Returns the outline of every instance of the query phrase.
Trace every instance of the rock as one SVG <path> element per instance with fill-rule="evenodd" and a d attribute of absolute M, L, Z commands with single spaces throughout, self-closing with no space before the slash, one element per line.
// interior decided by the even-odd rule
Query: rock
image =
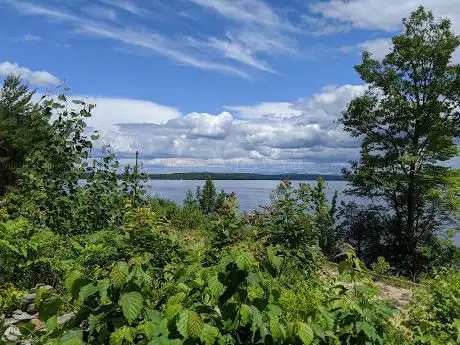
<path fill-rule="evenodd" d="M 30 314 L 34 314 L 37 313 L 38 310 L 35 304 L 36 303 L 32 303 L 27 305 L 26 312 Z"/>
<path fill-rule="evenodd" d="M 20 310 L 17 310 L 13 313 L 12 317 L 16 320 L 20 321 L 36 319 L 37 315 L 31 315 L 27 313 Z"/>
<path fill-rule="evenodd" d="M 27 340 L 23 340 L 18 344 L 21 345 L 32 345 L 34 344 L 33 340 L 29 340 L 31 339 Z"/>
<path fill-rule="evenodd" d="M 37 330 L 41 330 L 44 326 L 44 324 L 40 319 L 36 318 L 38 319 L 34 319 L 30 322 L 34 325 L 34 329 Z"/>
<path fill-rule="evenodd" d="M 3 320 L 3 324 L 8 326 L 13 325 L 20 322 L 20 321 L 13 318 L 7 318 Z"/>
<path fill-rule="evenodd" d="M 20 331 L 19 330 L 16 326 L 9 326 L 4 333 L 2 339 L 3 341 L 16 342 L 18 341 L 21 335 Z"/>
<path fill-rule="evenodd" d="M 61 325 L 71 320 L 76 314 L 75 312 L 71 312 L 58 317 L 57 319 L 57 323 L 60 325 Z"/>
<path fill-rule="evenodd" d="M 36 293 L 32 293 L 23 297 L 22 302 L 25 304 L 30 304 L 34 303 L 36 297 Z"/>

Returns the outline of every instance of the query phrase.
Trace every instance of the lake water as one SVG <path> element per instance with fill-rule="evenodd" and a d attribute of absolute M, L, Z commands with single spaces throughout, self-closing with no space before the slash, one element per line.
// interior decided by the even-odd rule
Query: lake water
<path fill-rule="evenodd" d="M 280 181 L 272 180 L 215 180 L 214 183 L 219 192 L 222 188 L 227 193 L 235 192 L 240 204 L 241 211 L 253 211 L 261 205 L 268 205 L 270 202 L 270 193 L 275 190 Z M 182 204 L 186 193 L 189 189 L 194 193 L 198 185 L 202 187 L 206 181 L 196 180 L 149 180 L 148 185 L 148 193 L 163 198 Z M 346 182 L 342 181 L 327 181 L 327 189 L 326 193 L 329 200 L 331 200 L 335 191 L 338 190 L 338 202 L 355 200 L 358 202 L 363 201 L 351 196 L 347 196 L 342 193 L 346 187 Z M 316 185 L 316 181 L 303 181 L 313 186 Z M 456 237 L 455 242 L 460 245 L 460 235 Z M 292 181 L 297 185 L 299 181 Z"/>
<path fill-rule="evenodd" d="M 270 202 L 270 193 L 275 190 L 280 181 L 272 180 L 214 180 L 217 192 L 223 189 L 226 193 L 234 192 L 240 203 L 240 209 L 243 211 L 251 211 L 262 205 L 268 205 Z M 202 187 L 206 181 L 196 180 L 150 180 L 148 184 L 150 195 L 156 195 L 162 198 L 168 199 L 177 203 L 182 204 L 185 197 L 185 193 L 190 190 L 194 193 L 198 185 Z M 346 186 L 344 181 L 327 181 L 327 194 L 328 198 L 331 199 L 336 189 L 339 193 L 338 198 L 340 203 L 341 200 L 349 200 L 353 197 L 344 196 L 342 192 Z M 316 185 L 316 181 L 303 181 L 312 185 Z M 299 181 L 292 181 L 297 185 Z"/>

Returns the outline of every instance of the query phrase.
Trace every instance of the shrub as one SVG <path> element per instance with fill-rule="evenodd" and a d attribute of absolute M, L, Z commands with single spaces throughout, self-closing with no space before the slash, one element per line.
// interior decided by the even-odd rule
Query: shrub
<path fill-rule="evenodd" d="M 423 282 L 428 286 L 419 288 L 415 294 L 413 303 L 410 306 L 407 324 L 409 328 L 413 330 L 414 336 L 414 344 L 432 344 L 434 345 L 447 344 L 451 345 L 460 343 L 460 273 L 452 270 L 444 270 L 437 273 L 435 277 Z"/>

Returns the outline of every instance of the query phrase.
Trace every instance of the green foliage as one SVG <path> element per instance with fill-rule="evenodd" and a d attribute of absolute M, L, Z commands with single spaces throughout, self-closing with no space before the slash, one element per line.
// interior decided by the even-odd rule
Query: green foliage
<path fill-rule="evenodd" d="M 49 129 L 48 117 L 42 115 L 38 105 L 33 102 L 34 92 L 24 85 L 19 77 L 9 76 L 4 79 L 2 88 L 0 90 L 0 198 L 14 185 L 18 177 L 18 171 L 24 163 L 27 155 L 34 150 L 47 144 Z"/>
<path fill-rule="evenodd" d="M 16 289 L 12 283 L 7 283 L 5 284 L 0 284 L 0 313 L 9 315 L 15 310 L 16 310 L 22 306 L 22 299 L 26 293 L 24 291 L 20 291 Z"/>
<path fill-rule="evenodd" d="M 46 229 L 34 226 L 30 222 L 23 218 L 17 220 L 0 223 L 0 285 L 13 282 L 24 289 L 32 288 L 38 283 L 54 284 L 56 280 L 59 280 L 59 273 L 55 268 L 51 259 L 59 239 L 54 233 Z"/>
<path fill-rule="evenodd" d="M 385 258 L 380 256 L 379 258 L 378 256 L 377 262 L 372 265 L 373 271 L 375 273 L 379 275 L 383 275 L 388 273 L 390 271 L 391 267 L 391 266 L 385 259 Z"/>
<path fill-rule="evenodd" d="M 434 278 L 424 282 L 428 287 L 422 287 L 416 291 L 415 298 L 409 309 L 408 323 L 408 327 L 413 330 L 414 336 L 414 344 L 433 344 L 431 345 L 446 344 L 451 345 L 460 343 L 460 275 L 457 271 L 447 270 L 437 274 Z"/>
<path fill-rule="evenodd" d="M 250 229 L 245 222 L 242 216 L 238 214 L 239 210 L 239 203 L 234 193 L 230 194 L 225 194 L 225 198 L 223 199 L 218 212 L 213 219 L 207 232 L 209 236 L 208 242 L 210 247 L 209 256 L 215 260 L 219 256 L 222 249 L 238 242 L 239 242 L 249 233 Z"/>
<path fill-rule="evenodd" d="M 79 101 L 67 102 L 66 96 L 46 97 L 36 103 L 32 102 L 32 93 L 17 80 L 9 77 L 0 94 L 0 123 L 13 130 L 11 134 L 0 129 L 0 161 L 17 162 L 19 169 L 0 170 L 0 194 L 9 191 L 0 202 L 0 312 L 9 317 L 13 311 L 24 307 L 22 297 L 39 283 L 53 285 L 53 289 L 37 289 L 35 302 L 43 327 L 36 327 L 38 323 L 20 323 L 23 341 L 39 344 L 185 344 L 189 345 L 258 344 L 331 345 L 348 344 L 379 345 L 460 344 L 460 299 L 459 250 L 449 240 L 434 239 L 434 231 L 444 218 L 454 221 L 458 210 L 458 172 L 436 165 L 452 156 L 454 138 L 459 136 L 454 114 L 439 104 L 439 90 L 449 106 L 456 105 L 458 67 L 448 65 L 448 58 L 459 42 L 450 32 L 448 22 L 435 23 L 430 13 L 419 8 L 405 23 L 405 31 L 394 39 L 395 48 L 382 63 L 374 61 L 366 54 L 358 70 L 371 87 L 371 91 L 351 103 L 342 120 L 346 129 L 356 136 L 365 135 L 361 159 L 347 176 L 359 195 L 384 198 L 388 205 L 363 207 L 353 204 L 344 205 L 340 211 L 341 225 L 336 227 L 336 195 L 329 202 L 326 197 L 327 186 L 322 178 L 314 187 L 302 182 L 298 187 L 284 180 L 272 195 L 272 204 L 261 213 L 241 214 L 235 194 L 217 193 L 211 178 L 194 195 L 188 191 L 183 207 L 162 199 L 145 199 L 145 175 L 140 172 L 137 152 L 136 164 L 122 169 L 110 148 L 104 148 L 102 157 L 95 159 L 90 154 L 98 134 L 88 135 L 86 120 L 94 106 Z M 385 300 L 389 298 L 370 278 L 393 271 L 388 261 L 435 276 L 422 282 L 405 312 L 398 311 Z M 46 133 L 28 148 L 18 137 L 25 133 Z M 324 263 L 327 257 L 343 257 L 337 271 Z M 438 71 L 425 80 L 424 58 Z M 421 141 L 425 142 L 421 155 L 413 151 Z M 341 256 L 335 256 L 341 240 L 345 242 Z M 439 121 L 441 112 L 449 125 Z M 427 96 L 417 104 L 417 95 Z M 366 269 L 373 262 L 373 273 Z M 407 59 L 416 65 L 407 67 Z"/>
<path fill-rule="evenodd" d="M 385 239 L 389 247 L 387 258 L 402 270 L 414 273 L 420 270 L 417 259 L 417 247 L 429 244 L 439 227 L 448 220 L 452 204 L 450 199 L 444 197 L 447 184 L 446 179 L 450 174 L 450 168 L 440 163 L 453 158 L 457 153 L 456 140 L 460 135 L 459 107 L 460 65 L 452 64 L 452 55 L 460 45 L 460 38 L 452 32 L 450 20 L 444 19 L 436 22 L 431 12 L 420 7 L 403 21 L 402 33 L 392 38 L 393 47 L 382 61 L 374 60 L 369 52 L 365 52 L 361 63 L 354 68 L 369 87 L 367 92 L 350 103 L 341 120 L 345 130 L 355 137 L 362 137 L 360 160 L 352 164 L 351 169 L 345 171 L 345 177 L 352 186 L 351 193 L 372 199 L 382 199 L 391 212 L 385 210 L 382 214 L 388 234 Z"/>
<path fill-rule="evenodd" d="M 207 177 L 205 183 L 205 184 L 202 190 L 201 197 L 199 201 L 200 206 L 203 212 L 207 214 L 214 212 L 216 207 L 216 196 L 217 196 L 215 187 L 210 177 Z"/>
<path fill-rule="evenodd" d="M 337 236 L 335 226 L 335 213 L 336 195 L 335 195 L 330 206 L 328 202 L 325 193 L 326 186 L 323 179 L 319 179 L 316 187 L 312 187 L 302 181 L 296 189 L 290 181 L 283 181 L 271 196 L 272 201 L 263 220 L 262 225 L 266 230 L 268 237 L 268 241 L 273 244 L 282 246 L 289 249 L 298 249 L 306 246 L 317 245 L 321 248 L 326 255 L 332 255 L 337 249 Z"/>

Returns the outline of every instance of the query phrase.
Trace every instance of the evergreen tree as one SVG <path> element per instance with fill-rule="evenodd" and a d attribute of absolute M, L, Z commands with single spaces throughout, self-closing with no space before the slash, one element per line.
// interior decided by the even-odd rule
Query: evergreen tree
<path fill-rule="evenodd" d="M 225 194 L 224 190 L 221 190 L 219 194 L 218 194 L 216 198 L 215 207 L 216 211 L 220 212 L 220 210 L 222 210 L 225 204 L 226 198 L 226 192 Z"/>
<path fill-rule="evenodd" d="M 360 160 L 352 163 L 351 169 L 345 171 L 345 177 L 353 188 L 351 192 L 367 198 L 383 200 L 391 212 L 385 212 L 386 222 L 389 233 L 386 239 L 387 244 L 392 247 L 392 261 L 406 268 L 416 269 L 418 246 L 431 242 L 440 226 L 450 212 L 451 203 L 439 192 L 445 190 L 449 167 L 440 163 L 450 159 L 457 154 L 456 139 L 460 134 L 460 65 L 451 64 L 452 53 L 460 46 L 460 38 L 452 32 L 450 20 L 436 21 L 431 12 L 420 7 L 407 19 L 403 20 L 403 32 L 393 38 L 393 48 L 381 62 L 373 59 L 370 53 L 365 52 L 361 63 L 355 67 L 360 76 L 369 86 L 369 90 L 362 96 L 355 99 L 350 103 L 341 120 L 345 130 L 353 136 L 362 138 Z"/>
<path fill-rule="evenodd" d="M 4 80 L 0 93 L 0 197 L 13 185 L 17 178 L 17 171 L 24 163 L 26 155 L 32 150 L 45 146 L 48 138 L 49 123 L 46 118 L 42 117 L 37 104 L 33 101 L 34 91 L 30 90 L 27 85 L 23 84 L 19 77 L 9 76 Z"/>
<path fill-rule="evenodd" d="M 196 205 L 196 201 L 191 190 L 188 190 L 186 193 L 186 195 L 183 203 L 185 208 L 190 208 L 195 206 Z"/>
<path fill-rule="evenodd" d="M 207 214 L 211 213 L 215 211 L 216 201 L 217 196 L 215 187 L 211 177 L 208 176 L 207 178 L 201 194 L 201 198 L 199 200 L 200 206 L 203 212 Z"/>

